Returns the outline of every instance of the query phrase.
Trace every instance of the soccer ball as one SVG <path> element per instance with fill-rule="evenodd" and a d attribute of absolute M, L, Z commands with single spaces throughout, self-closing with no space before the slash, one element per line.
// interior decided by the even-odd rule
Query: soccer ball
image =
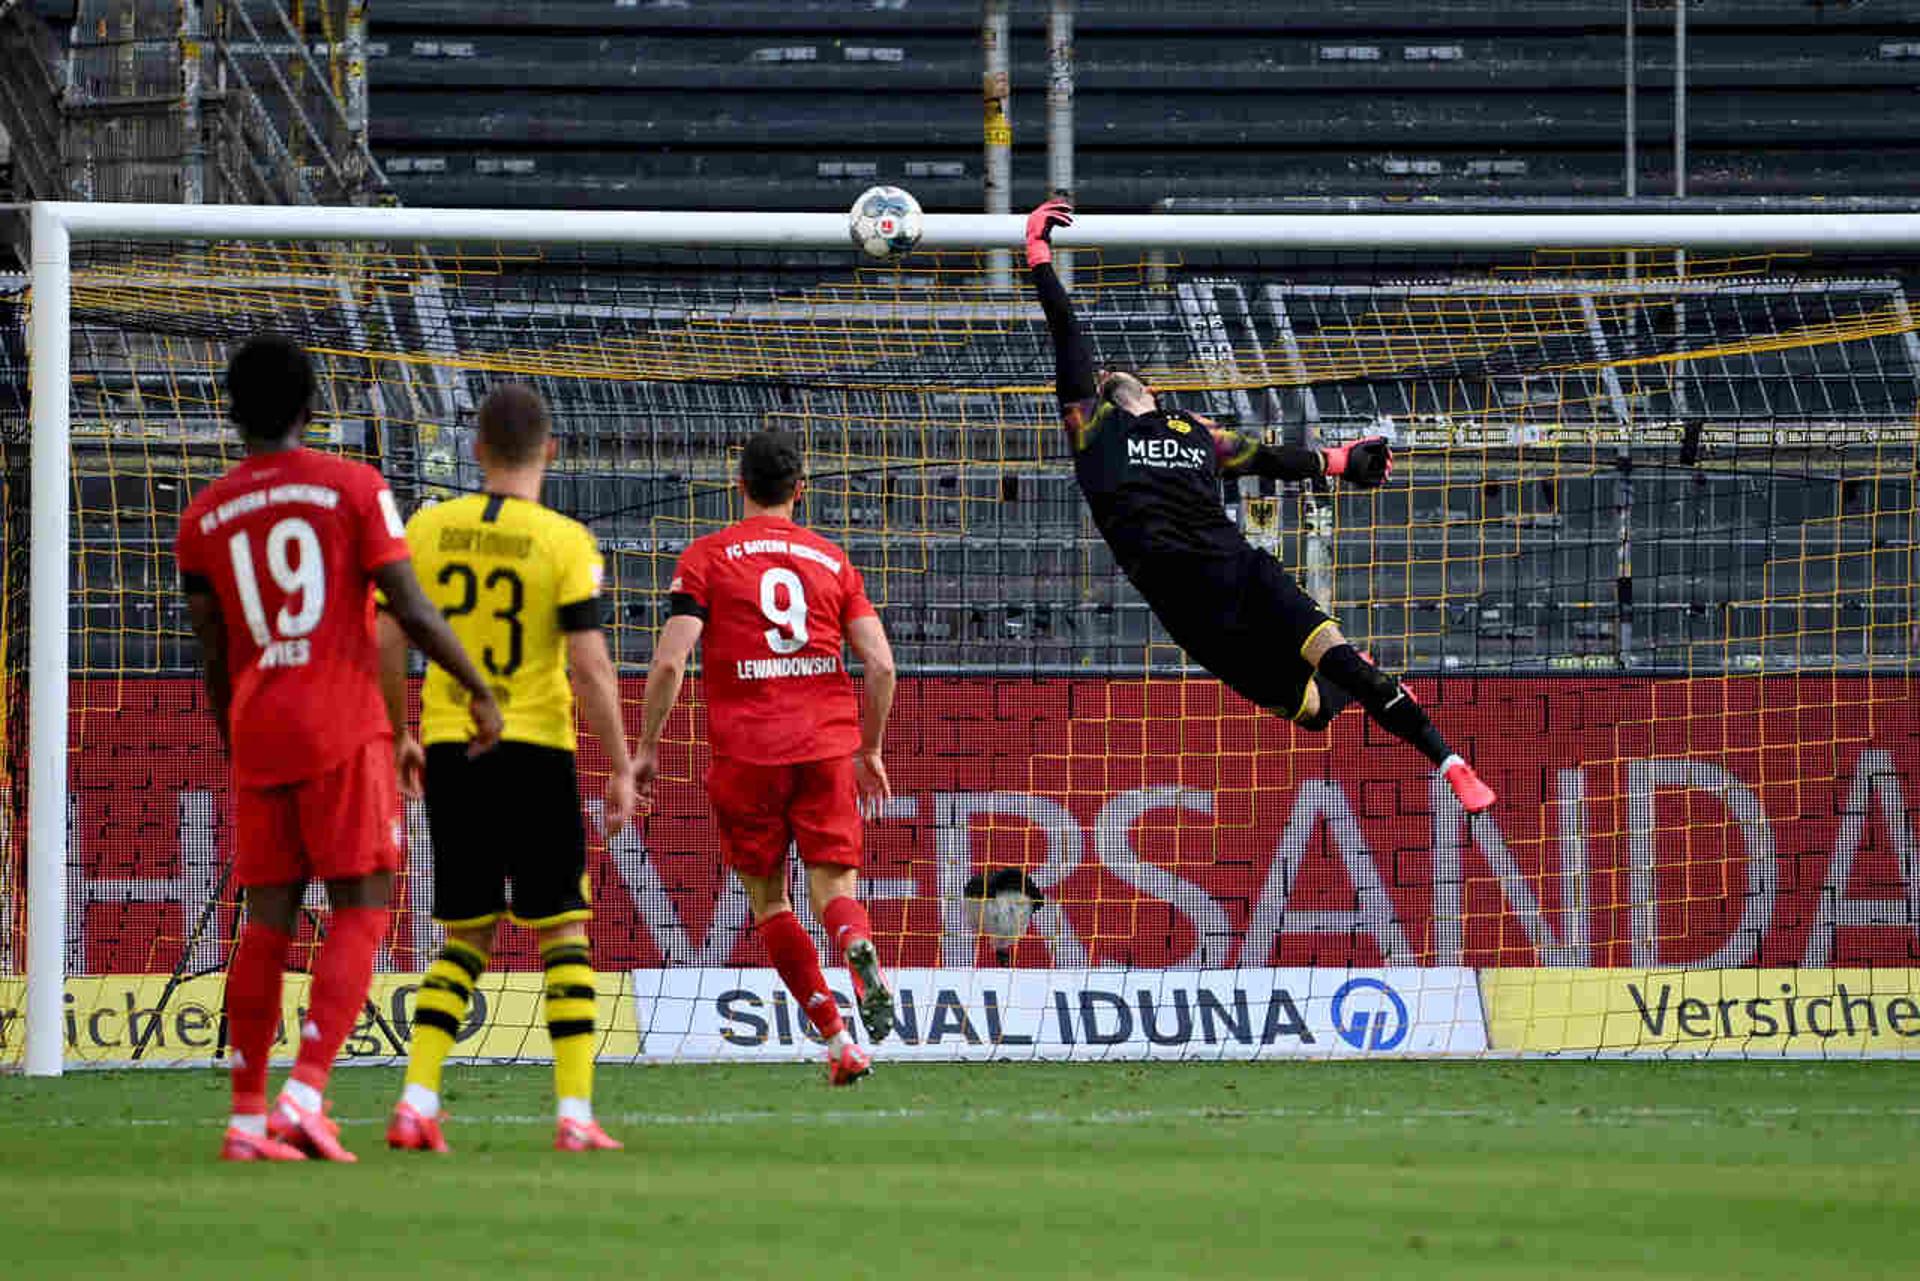
<path fill-rule="evenodd" d="M 1039 888 L 1026 873 L 1017 868 L 1003 867 L 992 871 L 990 876 L 976 871 L 963 887 L 964 908 L 976 934 L 988 937 L 1002 965 L 1010 963 L 1015 945 L 1027 933 L 1035 911 L 1046 902 Z"/>
<path fill-rule="evenodd" d="M 848 214 L 849 235 L 854 244 L 871 257 L 883 259 L 905 253 L 917 243 L 922 233 L 922 211 L 916 199 L 907 191 L 893 186 L 876 186 L 865 191 L 854 203 Z"/>

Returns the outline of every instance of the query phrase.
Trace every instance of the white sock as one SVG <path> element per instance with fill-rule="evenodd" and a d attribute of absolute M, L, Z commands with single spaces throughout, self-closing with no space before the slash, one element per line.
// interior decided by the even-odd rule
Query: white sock
<path fill-rule="evenodd" d="M 281 1095 L 292 1100 L 296 1105 L 305 1110 L 314 1111 L 322 1109 L 322 1095 L 310 1085 L 290 1078 L 283 1086 Z"/>
<path fill-rule="evenodd" d="M 827 1046 L 827 1051 L 830 1056 L 839 1054 L 844 1047 L 852 1043 L 851 1038 L 844 1028 L 828 1039 Z"/>
<path fill-rule="evenodd" d="M 409 1083 L 404 1086 L 402 1102 L 412 1107 L 422 1116 L 431 1119 L 438 1116 L 440 1109 L 440 1098 L 437 1092 L 421 1085 Z"/>
<path fill-rule="evenodd" d="M 230 1118 L 229 1124 L 231 1128 L 256 1137 L 264 1137 L 266 1133 L 266 1116 L 262 1114 L 233 1114 Z"/>
<path fill-rule="evenodd" d="M 594 1119 L 590 1100 L 576 1097 L 563 1097 L 557 1100 L 557 1119 L 564 1121 L 570 1120 L 581 1123 L 591 1123 Z"/>
<path fill-rule="evenodd" d="M 1442 762 L 1438 768 L 1443 775 L 1456 764 L 1465 764 L 1463 758 L 1456 753 L 1449 756 Z"/>

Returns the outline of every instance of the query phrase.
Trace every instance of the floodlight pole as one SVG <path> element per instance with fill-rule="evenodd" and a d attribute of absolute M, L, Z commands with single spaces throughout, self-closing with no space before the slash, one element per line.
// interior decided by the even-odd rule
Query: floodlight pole
<path fill-rule="evenodd" d="M 369 114 L 366 60 L 367 42 L 367 0 L 347 0 L 344 25 L 345 71 L 343 109 L 349 136 L 346 163 L 353 180 L 353 197 L 356 201 L 367 199 L 367 169 Z"/>
<path fill-rule="evenodd" d="M 1051 0 L 1048 21 L 1048 195 L 1060 195 L 1071 200 L 1074 184 L 1074 0 Z M 1071 255 L 1063 252 L 1056 255 L 1055 266 L 1062 283 L 1071 286 Z"/>
<path fill-rule="evenodd" d="M 1675 0 L 1675 11 L 1674 152 L 1674 193 L 1676 197 L 1685 197 L 1687 193 L 1686 119 L 1687 61 L 1687 16 L 1688 0 Z"/>
<path fill-rule="evenodd" d="M 1011 134 L 1010 111 L 1009 24 L 1007 0 L 985 0 L 982 31 L 984 134 L 984 207 L 987 214 L 1006 214 L 1011 212 Z M 997 249 L 989 255 L 989 284 L 1002 291 L 1011 287 L 1011 253 Z"/>
<path fill-rule="evenodd" d="M 1624 73 L 1625 81 L 1625 196 L 1630 199 L 1637 197 L 1637 126 L 1636 79 L 1637 75 L 1636 54 L 1636 7 L 1639 0 L 1626 0 Z"/>
<path fill-rule="evenodd" d="M 202 120 L 203 38 L 199 0 L 179 0 L 177 18 L 177 39 L 179 62 L 179 102 L 182 149 L 181 199 L 183 203 L 198 204 L 205 200 L 206 160 Z"/>

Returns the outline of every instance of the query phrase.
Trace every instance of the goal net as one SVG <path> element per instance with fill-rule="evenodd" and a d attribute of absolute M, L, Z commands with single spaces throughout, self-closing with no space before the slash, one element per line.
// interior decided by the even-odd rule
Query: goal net
<path fill-rule="evenodd" d="M 1318 735 L 1256 710 L 1187 662 L 1113 564 L 1079 500 L 1052 396 L 1052 350 L 1029 289 L 994 289 L 986 247 L 1012 241 L 994 220 L 931 218 L 923 249 L 891 264 L 859 260 L 822 216 L 729 243 L 730 215 L 667 244 L 610 230 L 591 245 L 475 238 L 404 210 L 293 239 L 228 210 L 217 234 L 81 236 L 72 244 L 64 458 L 65 544 L 39 555 L 25 384 L 30 288 L 0 278 L 0 421 L 4 428 L 5 590 L 0 595 L 0 1064 L 21 1061 L 31 932 L 60 868 L 58 1029 L 65 1063 L 219 1061 L 221 973 L 238 929 L 226 777 L 169 551 L 187 498 L 237 457 L 219 383 L 228 348 L 261 328 L 298 335 L 322 371 L 311 443 L 380 465 L 405 510 L 473 489 L 472 408 L 497 381 L 530 382 L 553 403 L 562 447 L 545 500 L 593 528 L 605 553 L 630 726 L 678 552 L 741 514 L 729 480 L 743 439 L 769 425 L 802 437 L 810 478 L 800 518 L 847 549 L 882 612 L 904 676 L 886 748 L 897 797 L 868 829 L 864 895 L 902 995 L 892 1057 L 1249 1057 L 1481 1052 L 1843 1054 L 1898 1052 L 1920 1034 L 1920 852 L 1913 839 L 1920 753 L 1913 673 L 1920 254 L 1890 233 L 1850 244 L 1823 218 L 1765 220 L 1768 237 L 1737 245 L 1712 219 L 1611 220 L 1604 235 L 1531 218 L 1515 238 L 1406 232 L 1419 218 L 1368 219 L 1375 240 L 1275 232 L 1288 218 L 1084 219 L 1070 287 L 1101 360 L 1137 368 L 1178 407 L 1274 440 L 1325 444 L 1386 434 L 1398 452 L 1382 490 L 1233 482 L 1221 498 L 1385 669 L 1400 673 L 1501 799 L 1471 822 L 1417 755 L 1350 710 Z M 591 851 L 604 1061 L 801 1057 L 818 1053 L 753 934 L 743 895 L 724 873 L 702 789 L 706 731 L 696 678 L 673 721 L 657 812 Z M 415 983 L 433 954 L 427 825 L 414 806 L 393 929 L 351 1058 L 405 1056 Z M 501 1061 L 546 1056 L 538 957 L 527 934 L 509 932 L 455 1054 Z M 30 825 L 28 704 L 51 671 L 70 725 Z M 36 574 L 69 576 L 65 666 L 29 678 Z M 605 762 L 582 740 L 584 802 L 596 818 Z M 299 935 L 297 972 L 326 916 L 316 909 Z M 531 238 L 563 215 L 507 225 Z"/>

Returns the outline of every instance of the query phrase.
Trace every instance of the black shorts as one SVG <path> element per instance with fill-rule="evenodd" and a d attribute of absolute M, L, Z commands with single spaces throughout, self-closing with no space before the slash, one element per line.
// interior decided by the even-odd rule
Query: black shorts
<path fill-rule="evenodd" d="M 425 793 L 433 851 L 433 918 L 452 927 L 484 927 L 508 911 L 505 882 L 512 881 L 511 919 L 539 929 L 590 916 L 586 866 L 586 837 L 573 752 L 518 742 L 501 742 L 489 751 L 469 759 L 465 743 L 437 743 L 426 748 Z"/>
<path fill-rule="evenodd" d="M 1315 670 L 1301 653 L 1314 635 L 1334 621 L 1274 557 L 1250 546 L 1242 556 L 1217 562 L 1167 563 L 1137 579 L 1151 608 L 1189 657 L 1251 703 L 1291 720 L 1299 717 Z"/>

